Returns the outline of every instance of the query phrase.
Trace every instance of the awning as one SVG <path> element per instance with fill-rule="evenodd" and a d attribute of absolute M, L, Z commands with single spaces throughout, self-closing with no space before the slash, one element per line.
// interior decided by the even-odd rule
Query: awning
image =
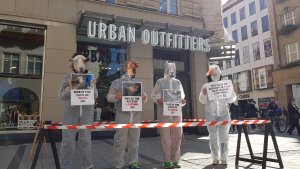
<path fill-rule="evenodd" d="M 163 23 L 150 21 L 142 19 L 137 19 L 114 15 L 89 11 L 82 11 L 82 12 L 77 28 L 77 33 L 85 35 L 87 31 L 87 29 L 88 21 L 92 21 L 101 22 L 108 24 L 114 24 L 117 26 L 123 25 L 124 26 L 128 26 L 135 27 L 137 32 L 140 32 L 145 29 L 154 29 L 159 31 L 163 31 L 173 33 L 177 33 L 185 35 L 202 37 L 203 39 L 208 38 L 214 35 L 214 31 L 210 31 L 191 27 L 189 27 L 167 23 Z"/>

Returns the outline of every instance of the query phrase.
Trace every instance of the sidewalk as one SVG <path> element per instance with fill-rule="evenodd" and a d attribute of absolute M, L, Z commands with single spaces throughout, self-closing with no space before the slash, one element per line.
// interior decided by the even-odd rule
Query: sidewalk
<path fill-rule="evenodd" d="M 209 151 L 208 137 L 203 137 L 195 135 L 185 135 L 185 140 L 182 146 L 181 164 L 183 169 L 221 169 L 226 167 L 218 166 L 211 166 L 210 149 Z M 29 169 L 32 161 L 27 158 L 32 144 L 21 144 L 23 145 L 0 146 L 0 169 Z M 300 137 L 295 132 L 293 136 L 291 136 L 285 133 L 276 133 L 277 139 L 283 162 L 285 168 L 290 169 L 295 169 L 299 168 L 300 162 L 299 158 L 300 156 Z M 139 155 L 139 162 L 141 165 L 142 169 L 160 169 L 161 163 L 160 137 L 151 137 L 149 138 L 143 138 L 140 140 Z M 109 169 L 113 168 L 113 157 L 112 150 L 113 140 L 111 139 L 93 140 L 93 153 L 94 169 Z M 55 167 L 50 145 L 48 145 L 48 155 L 44 153 L 44 147 L 42 147 L 43 154 L 41 152 L 36 169 L 55 169 Z M 257 132 L 249 135 L 252 144 L 253 152 L 258 156 L 262 156 L 263 141 L 263 137 L 262 133 Z M 230 134 L 230 142 L 229 163 L 227 168 L 234 168 L 236 148 L 237 134 Z M 241 155 L 248 157 L 247 155 L 249 154 L 244 137 L 242 137 L 241 150 Z M 252 169 L 261 168 L 261 165 L 250 165 L 250 163 L 240 162 L 240 166 L 237 168 L 250 168 Z M 276 157 L 271 139 L 269 138 L 268 157 Z M 74 154 L 74 169 L 80 169 L 79 151 Z M 268 168 L 279 168 L 279 164 L 268 162 L 267 164 Z M 57 145 L 59 151 L 60 145 L 58 142 Z"/>

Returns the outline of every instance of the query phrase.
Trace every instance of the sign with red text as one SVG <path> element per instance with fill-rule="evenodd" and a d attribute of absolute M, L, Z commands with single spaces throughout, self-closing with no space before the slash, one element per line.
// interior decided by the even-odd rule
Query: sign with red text
<path fill-rule="evenodd" d="M 177 90 L 168 89 L 164 89 L 163 92 L 163 115 L 166 116 L 182 116 L 182 112 L 181 95 L 181 91 Z"/>
<path fill-rule="evenodd" d="M 224 81 L 212 82 L 208 83 L 207 86 L 207 91 L 209 100 L 225 99 L 231 97 L 233 93 L 233 88 L 232 81 L 230 80 L 222 80 Z"/>
<path fill-rule="evenodd" d="M 138 82 L 123 82 L 122 85 L 122 95 L 123 93 L 122 100 L 122 111 L 142 111 L 142 83 Z"/>
<path fill-rule="evenodd" d="M 94 95 L 94 83 L 93 85 L 94 75 L 92 74 L 77 74 L 73 73 L 72 75 L 71 73 L 71 104 L 72 106 L 77 105 L 93 105 L 95 104 Z"/>

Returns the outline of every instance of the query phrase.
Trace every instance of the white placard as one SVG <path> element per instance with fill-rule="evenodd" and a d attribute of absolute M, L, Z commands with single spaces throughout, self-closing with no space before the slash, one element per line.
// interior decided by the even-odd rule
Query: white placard
<path fill-rule="evenodd" d="M 168 89 L 164 89 L 163 92 L 163 115 L 166 116 L 182 116 L 182 112 L 181 95 L 181 91 L 177 90 Z"/>
<path fill-rule="evenodd" d="M 233 88 L 232 81 L 230 80 L 222 80 L 224 81 L 212 82 L 208 83 L 207 86 L 207 91 L 209 100 L 224 99 L 231 97 L 231 96 L 233 92 Z"/>
<path fill-rule="evenodd" d="M 142 83 L 140 82 L 123 82 L 122 85 L 122 95 L 123 93 L 122 100 L 122 111 L 142 111 Z"/>
<path fill-rule="evenodd" d="M 95 104 L 94 95 L 94 83 L 93 85 L 94 75 L 92 74 L 77 74 L 73 73 L 72 75 L 71 73 L 71 104 L 72 106 L 77 105 L 93 105 Z"/>

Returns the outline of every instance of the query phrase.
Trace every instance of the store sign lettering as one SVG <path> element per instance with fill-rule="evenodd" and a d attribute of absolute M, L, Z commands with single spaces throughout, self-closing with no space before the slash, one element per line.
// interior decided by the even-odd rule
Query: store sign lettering
<path fill-rule="evenodd" d="M 248 94 L 244 95 L 240 95 L 239 98 L 242 99 L 249 99 L 250 97 L 250 95 Z"/>
<path fill-rule="evenodd" d="M 209 39 L 204 39 L 200 37 L 191 36 L 174 33 L 169 33 L 153 30 L 151 31 L 146 29 L 142 31 L 141 38 L 143 44 L 146 45 L 158 46 L 170 48 L 190 50 L 193 51 L 198 51 L 209 52 L 210 50 Z M 117 28 L 117 26 L 113 24 L 106 25 L 106 24 L 102 22 L 98 23 L 94 21 L 89 21 L 88 24 L 87 34 L 89 38 L 95 38 L 112 41 L 117 41 L 130 43 L 134 43 L 136 40 L 135 28 L 121 26 Z"/>

